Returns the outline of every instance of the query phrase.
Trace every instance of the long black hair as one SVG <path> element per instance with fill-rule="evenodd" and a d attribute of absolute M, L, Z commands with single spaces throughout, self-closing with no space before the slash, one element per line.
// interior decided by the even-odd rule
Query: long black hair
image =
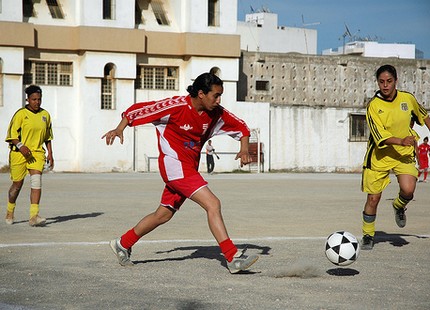
<path fill-rule="evenodd" d="M 194 98 L 197 97 L 199 91 L 202 90 L 204 94 L 207 94 L 212 89 L 212 85 L 216 85 L 223 86 L 223 81 L 217 76 L 213 74 L 209 73 L 203 73 L 196 78 L 192 85 L 187 86 L 187 91 L 190 95 L 190 96 Z"/>

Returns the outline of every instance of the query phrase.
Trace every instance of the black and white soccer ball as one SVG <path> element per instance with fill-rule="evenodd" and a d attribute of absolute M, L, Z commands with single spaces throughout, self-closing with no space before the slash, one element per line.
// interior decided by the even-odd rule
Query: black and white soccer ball
<path fill-rule="evenodd" d="M 356 237 L 352 234 L 346 231 L 336 231 L 328 236 L 326 241 L 325 250 L 325 254 L 329 261 L 336 265 L 341 266 L 346 266 L 351 264 L 358 258 L 360 250 L 360 245 Z"/>

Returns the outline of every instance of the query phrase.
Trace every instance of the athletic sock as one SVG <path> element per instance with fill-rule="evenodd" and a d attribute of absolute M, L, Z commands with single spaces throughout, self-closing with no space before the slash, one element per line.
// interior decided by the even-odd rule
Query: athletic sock
<path fill-rule="evenodd" d="M 237 248 L 229 238 L 219 243 L 219 245 L 224 256 L 228 262 L 230 262 L 232 261 L 234 256 L 237 252 Z"/>
<path fill-rule="evenodd" d="M 135 233 L 134 228 L 132 228 L 123 235 L 121 236 L 120 241 L 121 247 L 122 245 L 125 249 L 129 249 L 141 238 Z"/>
<path fill-rule="evenodd" d="M 393 201 L 393 207 L 397 209 L 405 208 L 407 204 L 411 201 L 413 197 L 410 198 L 410 199 L 403 197 L 399 194 L 397 198 Z"/>
<path fill-rule="evenodd" d="M 375 229 L 376 215 L 368 215 L 363 212 L 363 220 L 362 229 L 363 235 L 368 235 L 373 237 L 375 234 Z"/>
<path fill-rule="evenodd" d="M 14 212 L 16 205 L 16 203 L 12 203 L 8 202 L 7 207 L 7 212 Z"/>
<path fill-rule="evenodd" d="M 30 219 L 37 215 L 38 215 L 39 211 L 39 204 L 31 204 L 30 207 Z"/>

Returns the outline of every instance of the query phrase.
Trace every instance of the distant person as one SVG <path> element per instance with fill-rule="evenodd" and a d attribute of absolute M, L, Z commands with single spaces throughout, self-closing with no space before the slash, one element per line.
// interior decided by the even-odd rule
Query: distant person
<path fill-rule="evenodd" d="M 206 149 L 206 153 L 207 169 L 208 174 L 211 174 L 214 170 L 215 165 L 214 158 L 214 154 L 219 160 L 219 156 L 216 154 L 215 149 L 212 144 L 212 141 L 210 140 L 207 141 Z"/>
<path fill-rule="evenodd" d="M 159 160 L 160 173 L 165 184 L 160 203 L 156 211 L 143 218 L 132 228 L 120 237 L 111 241 L 110 245 L 117 257 L 120 264 L 124 266 L 133 266 L 130 258 L 132 246 L 141 238 L 159 226 L 169 221 L 179 209 L 187 198 L 197 203 L 206 211 L 209 227 L 227 261 L 227 267 L 232 274 L 248 268 L 259 259 L 257 255 L 246 256 L 243 251 L 239 251 L 229 237 L 222 217 L 220 200 L 216 197 L 208 187 L 206 182 L 198 171 L 201 151 L 204 144 L 210 137 L 226 133 L 240 142 L 240 150 L 236 156 L 242 166 L 252 162 L 248 151 L 250 131 L 244 122 L 219 105 L 223 91 L 223 81 L 214 75 L 207 72 L 198 76 L 192 85 L 187 88 L 189 96 L 179 96 L 156 101 L 137 103 L 128 108 L 122 115 L 122 119 L 116 129 L 108 131 L 102 138 L 106 138 L 106 144 L 111 146 L 117 136 L 123 144 L 123 131 L 128 126 L 136 126 L 151 123 L 155 125 L 160 153 Z"/>
<path fill-rule="evenodd" d="M 419 179 L 422 173 L 423 174 L 423 178 L 422 182 L 427 182 L 428 171 L 429 165 L 429 160 L 430 146 L 428 143 L 428 137 L 423 138 L 423 143 L 418 146 L 419 169 L 418 178 Z"/>
<path fill-rule="evenodd" d="M 420 105 L 412 94 L 396 89 L 398 79 L 396 69 L 390 65 L 384 65 L 377 70 L 376 77 L 379 89 L 367 106 L 366 118 L 370 133 L 367 150 L 363 163 L 362 186 L 362 191 L 368 193 L 363 213 L 362 231 L 363 231 L 362 250 L 371 250 L 374 245 L 375 225 L 377 209 L 383 191 L 390 182 L 389 172 L 393 169 L 399 184 L 399 193 L 392 203 L 396 224 L 401 228 L 406 226 L 406 206 L 413 199 L 418 173 L 415 160 L 415 150 L 416 138 L 410 126 L 412 116 L 416 117 L 416 122 L 420 125 L 425 125 L 430 129 L 430 120 L 426 109 Z"/>
<path fill-rule="evenodd" d="M 46 162 L 48 162 L 51 170 L 54 166 L 54 161 L 52 147 L 52 143 L 53 135 L 50 114 L 45 110 L 41 108 L 42 98 L 42 91 L 40 87 L 36 85 L 31 85 L 25 89 L 27 104 L 16 112 L 12 118 L 8 127 L 7 136 L 5 141 L 9 143 L 10 150 L 9 161 L 12 184 L 9 190 L 6 220 L 6 224 L 14 224 L 14 212 L 16 205 L 16 201 L 23 185 L 25 176 L 29 173 L 31 190 L 30 195 L 30 203 L 29 226 L 43 226 L 47 220 L 39 215 L 39 205 L 41 196 L 42 180 L 42 174 Z M 46 145 L 46 150 L 42 146 Z M 47 149 L 47 157 L 45 154 Z"/>

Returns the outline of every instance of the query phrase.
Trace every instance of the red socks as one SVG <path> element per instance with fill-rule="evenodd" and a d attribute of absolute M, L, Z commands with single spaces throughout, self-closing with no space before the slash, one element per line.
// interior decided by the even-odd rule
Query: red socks
<path fill-rule="evenodd" d="M 130 249 L 140 238 L 135 232 L 133 228 L 132 228 L 122 236 L 121 235 L 120 244 L 126 249 Z"/>
<path fill-rule="evenodd" d="M 231 262 L 234 256 L 237 252 L 237 248 L 230 239 L 227 239 L 218 244 L 220 245 L 221 250 L 225 257 L 228 262 Z"/>

